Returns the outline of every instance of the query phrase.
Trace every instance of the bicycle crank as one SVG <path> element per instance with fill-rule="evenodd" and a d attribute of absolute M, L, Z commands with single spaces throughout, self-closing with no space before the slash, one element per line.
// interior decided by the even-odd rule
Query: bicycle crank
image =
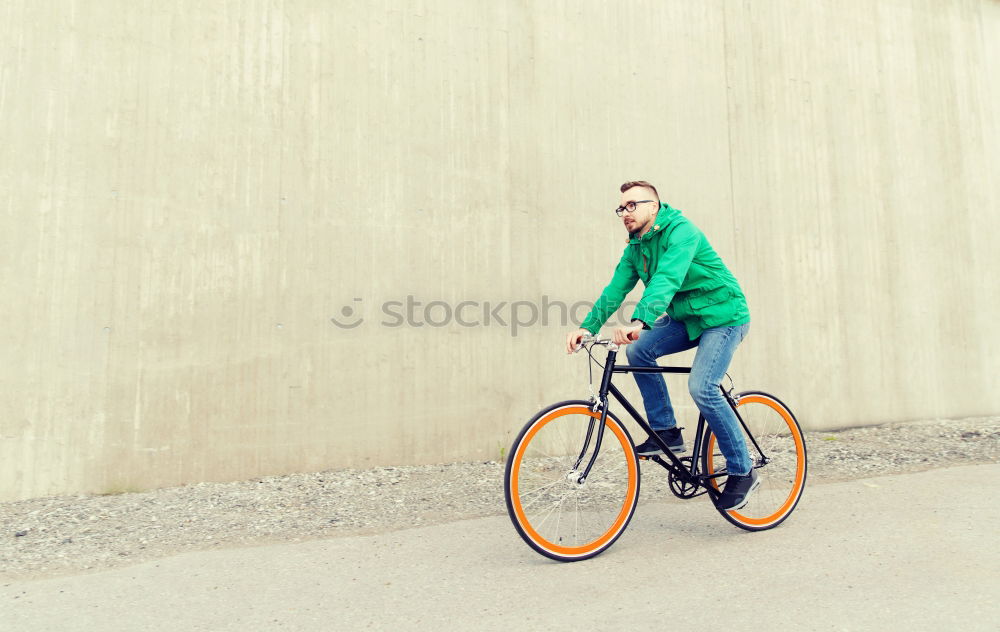
<path fill-rule="evenodd" d="M 668 475 L 668 484 L 671 491 L 676 497 L 683 499 L 688 499 L 704 493 L 704 490 L 700 491 L 698 486 L 690 482 L 682 480 L 676 476 L 674 472 L 670 471 Z M 686 464 L 690 470 L 692 459 L 691 457 L 680 457 L 681 462 Z"/>

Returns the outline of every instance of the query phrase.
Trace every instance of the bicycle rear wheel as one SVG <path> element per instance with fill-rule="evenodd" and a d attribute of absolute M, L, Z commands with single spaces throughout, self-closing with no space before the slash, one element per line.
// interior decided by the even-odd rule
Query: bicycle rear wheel
<path fill-rule="evenodd" d="M 747 530 L 755 531 L 773 528 L 786 519 L 796 507 L 804 489 L 807 472 L 807 458 L 804 437 L 794 415 L 780 400 L 766 393 L 754 390 L 736 395 L 737 410 L 758 445 L 759 451 L 749 437 L 745 437 L 753 465 L 760 477 L 760 485 L 745 506 L 738 510 L 718 510 L 730 523 Z M 703 466 L 705 472 L 724 472 L 726 460 L 719 451 L 715 435 L 709 430 L 703 449 Z M 725 476 L 709 480 L 712 486 L 720 490 L 724 484 Z"/>
<path fill-rule="evenodd" d="M 609 413 L 606 419 L 602 442 L 597 458 L 587 478 L 582 484 L 577 482 L 589 462 L 595 448 L 600 413 L 592 411 L 587 401 L 565 401 L 544 409 L 526 424 L 512 445 L 505 470 L 505 494 L 508 513 L 518 533 L 538 553 L 558 561 L 576 561 L 592 557 L 606 550 L 625 530 L 635 510 L 639 494 L 640 472 L 631 437 L 619 420 Z"/>

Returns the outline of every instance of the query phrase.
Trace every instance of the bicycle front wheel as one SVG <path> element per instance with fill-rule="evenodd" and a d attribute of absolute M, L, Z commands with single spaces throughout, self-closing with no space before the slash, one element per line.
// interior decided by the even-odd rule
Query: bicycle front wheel
<path fill-rule="evenodd" d="M 538 553 L 558 561 L 576 561 L 592 557 L 606 550 L 625 530 L 634 512 L 639 496 L 640 471 L 631 438 L 619 420 L 609 413 L 606 419 L 602 442 L 592 469 L 584 482 L 578 482 L 596 447 L 600 413 L 593 412 L 587 401 L 567 401 L 545 408 L 526 424 L 512 445 L 505 470 L 505 495 L 509 515 L 518 533 Z"/>
<path fill-rule="evenodd" d="M 807 471 L 806 447 L 802 432 L 793 414 L 780 400 L 766 393 L 751 391 L 738 394 L 735 398 L 738 412 L 746 426 L 743 430 L 753 465 L 760 478 L 760 486 L 740 510 L 718 510 L 730 523 L 747 530 L 755 531 L 773 528 L 786 519 L 796 507 L 804 489 Z M 714 433 L 709 432 L 703 450 L 703 466 L 706 473 L 716 473 L 725 471 L 725 459 L 720 452 Z M 711 486 L 721 490 L 725 477 L 710 479 Z M 748 429 L 753 438 L 745 436 Z"/>

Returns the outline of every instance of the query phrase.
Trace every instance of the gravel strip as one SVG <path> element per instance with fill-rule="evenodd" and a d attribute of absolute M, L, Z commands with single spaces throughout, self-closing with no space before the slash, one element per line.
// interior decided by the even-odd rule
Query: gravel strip
<path fill-rule="evenodd" d="M 342 470 L 268 477 L 233 483 L 203 483 L 146 492 L 99 496 L 54 497 L 0 503 L 0 579 L 21 579 L 107 569 L 189 551 L 371 533 L 505 513 L 502 477 L 505 464 L 492 461 L 428 466 L 386 467 L 364 470 Z M 922 421 L 836 431 L 807 433 L 811 484 L 978 463 L 1000 463 L 1000 417 Z M 665 477 L 655 464 L 646 463 L 642 492 L 644 502 L 670 497 Z"/>

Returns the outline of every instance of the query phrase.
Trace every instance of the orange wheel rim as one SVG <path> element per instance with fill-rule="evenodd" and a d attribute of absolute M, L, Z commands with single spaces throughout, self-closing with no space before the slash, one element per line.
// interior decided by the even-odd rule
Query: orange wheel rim
<path fill-rule="evenodd" d="M 519 444 L 511 470 L 511 502 L 519 524 L 533 541 L 547 550 L 567 556 L 575 556 L 584 555 L 598 549 L 612 539 L 621 531 L 630 514 L 633 499 L 636 493 L 638 482 L 638 465 L 628 439 L 618 424 L 609 419 L 605 423 L 606 429 L 612 431 L 622 446 L 628 469 L 628 477 L 626 493 L 622 506 L 610 528 L 597 539 L 584 545 L 572 547 L 563 546 L 550 541 L 536 531 L 528 520 L 522 507 L 519 492 L 519 476 L 521 461 L 525 450 L 537 432 L 555 418 L 569 414 L 578 414 L 600 419 L 600 414 L 582 406 L 556 409 L 536 422 Z"/>
<path fill-rule="evenodd" d="M 804 443 L 800 430 L 784 407 L 777 405 L 769 398 L 758 395 L 749 395 L 740 399 L 738 406 L 748 403 L 761 403 L 775 411 L 782 417 L 790 431 L 795 444 L 796 452 L 796 469 L 790 493 L 778 510 L 768 516 L 761 518 L 753 518 L 740 514 L 736 509 L 726 512 L 732 517 L 743 523 L 756 526 L 763 526 L 775 521 L 785 514 L 794 504 L 801 490 L 805 474 L 805 461 L 801 457 L 804 451 Z M 714 472 L 713 457 L 714 447 L 716 439 L 715 434 L 711 433 L 706 451 L 708 472 Z M 712 486 L 718 490 L 718 484 L 715 479 L 710 479 Z"/>

